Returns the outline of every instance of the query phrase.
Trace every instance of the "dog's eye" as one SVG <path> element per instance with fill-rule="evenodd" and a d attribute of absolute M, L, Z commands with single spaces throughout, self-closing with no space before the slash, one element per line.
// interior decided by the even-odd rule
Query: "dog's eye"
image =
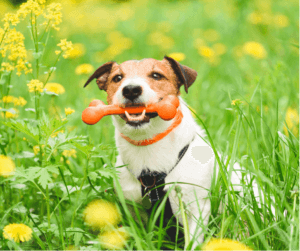
<path fill-rule="evenodd" d="M 151 76 L 153 78 L 156 80 L 160 80 L 163 76 L 161 74 L 157 73 L 152 73 Z"/>
<path fill-rule="evenodd" d="M 112 79 L 114 82 L 118 82 L 121 81 L 123 77 L 121 76 L 123 75 L 117 75 Z"/>

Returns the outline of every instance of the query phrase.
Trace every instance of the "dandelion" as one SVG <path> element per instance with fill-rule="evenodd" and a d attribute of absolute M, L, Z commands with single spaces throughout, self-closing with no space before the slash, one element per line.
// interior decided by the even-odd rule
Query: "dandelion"
<path fill-rule="evenodd" d="M 69 108 L 65 108 L 65 112 L 66 116 L 73 114 L 75 111 L 74 109 Z"/>
<path fill-rule="evenodd" d="M 220 43 L 217 43 L 212 46 L 213 48 L 213 49 L 217 55 L 223 55 L 225 52 L 226 54 L 227 48 L 224 44 Z"/>
<path fill-rule="evenodd" d="M 73 50 L 70 51 L 69 58 L 76 58 L 80 57 L 84 55 L 86 50 L 85 49 L 84 45 L 80 43 L 77 43 L 73 44 Z"/>
<path fill-rule="evenodd" d="M 218 40 L 220 39 L 220 35 L 218 31 L 217 33 L 217 31 L 212 29 L 207 29 L 209 30 L 205 30 L 203 33 L 204 38 L 208 41 L 209 41 L 213 42 Z"/>
<path fill-rule="evenodd" d="M 62 39 L 60 43 L 56 45 L 59 46 L 64 53 L 63 56 L 64 58 L 68 58 L 71 53 L 71 52 L 73 49 L 73 45 L 71 41 L 67 41 L 66 39 Z M 54 52 L 57 54 L 57 51 Z"/>
<path fill-rule="evenodd" d="M 101 243 L 101 246 L 106 249 L 114 249 L 118 250 L 123 249 L 129 236 L 127 232 L 124 229 L 120 228 L 115 230 L 105 232 L 99 235 L 99 237 L 98 237 Z"/>
<path fill-rule="evenodd" d="M 78 66 L 77 66 L 75 70 L 75 72 L 77 75 L 88 74 L 92 73 L 94 71 L 94 67 L 90 64 L 82 64 Z"/>
<path fill-rule="evenodd" d="M 12 239 L 16 242 L 19 243 L 21 240 L 22 242 L 29 241 L 32 237 L 32 229 L 29 227 L 23 224 L 19 224 L 13 223 L 15 224 L 10 224 L 4 227 L 3 231 L 3 235 L 5 239 Z"/>
<path fill-rule="evenodd" d="M 198 53 L 202 56 L 208 58 L 213 58 L 215 55 L 215 51 L 211 48 L 207 46 L 200 46 L 198 49 Z"/>
<path fill-rule="evenodd" d="M 88 204 L 83 213 L 84 215 L 84 221 L 91 227 L 95 229 L 102 229 L 108 226 L 115 226 L 120 222 L 121 218 L 120 214 L 116 206 L 116 205 L 113 204 L 107 201 L 101 200 L 95 200 Z"/>
<path fill-rule="evenodd" d="M 257 59 L 261 59 L 266 58 L 267 54 L 267 53 L 265 49 L 262 44 L 261 44 L 257 42 L 252 41 L 244 44 L 243 49 L 244 53 L 245 53 Z"/>
<path fill-rule="evenodd" d="M 46 91 L 54 93 L 58 95 L 61 94 L 65 93 L 65 89 L 61 84 L 55 83 L 47 83 L 44 87 L 45 90 L 46 88 Z"/>
<path fill-rule="evenodd" d="M 283 28 L 289 26 L 289 20 L 287 16 L 280 14 L 276 15 L 273 18 L 274 25 L 278 27 Z"/>
<path fill-rule="evenodd" d="M 27 85 L 29 89 L 29 92 L 43 92 L 43 83 L 40 81 L 36 79 L 32 79 Z"/>
<path fill-rule="evenodd" d="M 186 57 L 184 53 L 178 52 L 174 52 L 176 53 L 172 53 L 168 55 L 170 57 L 176 60 L 176 61 L 180 61 L 179 62 L 184 60 Z"/>
<path fill-rule="evenodd" d="M 253 249 L 251 249 L 245 245 L 236 241 L 228 239 L 213 239 L 202 248 L 203 251 L 207 251 L 228 250 L 228 251 L 243 250 L 251 251 Z"/>
<path fill-rule="evenodd" d="M 76 158 L 77 157 L 76 154 L 77 153 L 75 149 L 70 149 L 72 150 L 64 150 L 62 154 L 63 156 L 68 157 L 72 157 Z"/>
<path fill-rule="evenodd" d="M 15 170 L 15 164 L 11 158 L 7 156 L 3 155 L 0 155 L 0 176 L 7 177 L 8 177 L 14 174 Z"/>
<path fill-rule="evenodd" d="M 299 115 L 296 109 L 289 107 L 287 110 L 285 119 L 287 127 L 285 125 L 284 128 L 284 132 L 287 136 L 289 135 L 288 130 L 288 129 L 296 136 L 298 136 L 298 131 L 299 119 Z"/>

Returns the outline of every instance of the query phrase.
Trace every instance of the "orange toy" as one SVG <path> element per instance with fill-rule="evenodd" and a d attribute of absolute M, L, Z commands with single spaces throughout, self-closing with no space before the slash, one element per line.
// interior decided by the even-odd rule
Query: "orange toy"
<path fill-rule="evenodd" d="M 82 120 L 87 124 L 91 125 L 95 124 L 102 119 L 105 115 L 118 115 L 125 114 L 126 110 L 129 114 L 133 114 L 142 113 L 146 108 L 146 113 L 157 113 L 159 117 L 165 120 L 170 120 L 174 118 L 177 112 L 177 108 L 179 105 L 179 101 L 177 97 L 172 95 L 165 96 L 160 102 L 144 107 L 130 107 L 122 108 L 118 106 L 114 105 L 106 105 L 100 100 L 94 100 L 90 103 L 89 107 L 84 110 L 82 114 Z"/>

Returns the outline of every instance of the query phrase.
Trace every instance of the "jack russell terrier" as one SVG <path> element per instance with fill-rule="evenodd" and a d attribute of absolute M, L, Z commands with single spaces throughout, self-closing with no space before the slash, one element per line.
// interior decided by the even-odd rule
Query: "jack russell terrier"
<path fill-rule="evenodd" d="M 85 85 L 89 84 L 95 77 L 99 88 L 107 92 L 107 101 L 109 105 L 116 105 L 120 107 L 147 106 L 158 102 L 168 95 L 176 95 L 179 99 L 180 103 L 177 114 L 172 120 L 166 121 L 162 119 L 155 113 L 128 114 L 130 113 L 113 116 L 113 123 L 115 127 L 115 139 L 119 154 L 115 166 L 125 166 L 118 169 L 119 173 L 119 181 L 126 199 L 141 203 L 143 198 L 148 196 L 152 205 L 163 197 L 168 189 L 177 182 L 181 189 L 182 199 L 186 206 L 189 213 L 187 215 L 190 237 L 196 239 L 192 248 L 203 242 L 204 231 L 209 219 L 211 207 L 209 196 L 209 191 L 214 170 L 215 160 L 215 154 L 211 147 L 202 139 L 205 135 L 203 130 L 196 124 L 188 107 L 180 96 L 180 87 L 184 85 L 184 89 L 187 93 L 197 76 L 197 72 L 189 67 L 182 65 L 170 57 L 165 56 L 163 60 L 159 61 L 154 59 L 132 60 L 124 62 L 120 65 L 114 62 L 108 62 L 98 68 L 88 80 Z M 168 197 L 168 204 L 171 212 L 183 223 L 180 215 L 178 198 L 173 188 Z M 238 184 L 237 175 L 233 173 L 231 177 L 234 183 Z"/>

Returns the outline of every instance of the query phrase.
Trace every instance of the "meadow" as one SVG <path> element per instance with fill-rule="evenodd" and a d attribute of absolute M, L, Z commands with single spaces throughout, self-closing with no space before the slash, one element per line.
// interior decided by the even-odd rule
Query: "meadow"
<path fill-rule="evenodd" d="M 205 245 L 211 240 L 228 239 L 237 241 L 246 250 L 299 250 L 299 41 L 299 1 L 260 0 L 232 0 L 172 1 L 164 0 L 100 1 L 92 0 L 80 1 L 70 0 L 60 1 L 30 0 L 22 5 L 14 6 L 7 1 L 1 1 L 0 8 L 0 250 L 74 250 L 108 249 L 143 250 L 184 249 L 184 239 L 173 242 L 168 239 L 165 228 L 153 224 L 163 209 L 164 202 L 146 224 L 142 219 L 142 207 L 124 199 L 119 185 L 114 192 L 113 182 L 116 178 L 115 160 L 117 155 L 114 139 L 114 130 L 111 117 L 107 116 L 96 125 L 88 126 L 81 121 L 81 113 L 94 98 L 106 101 L 106 93 L 99 90 L 94 82 L 84 89 L 83 85 L 94 70 L 106 62 L 113 60 L 119 63 L 131 59 L 154 58 L 160 60 L 167 55 L 196 70 L 199 75 L 187 94 L 181 89 L 183 99 L 187 101 L 199 124 L 206 130 L 207 138 L 214 150 L 228 156 L 227 161 L 218 160 L 224 175 L 216 178 L 210 192 L 212 208 L 208 226 L 204 227 L 205 241 L 198 249 L 208 250 Z M 245 175 L 251 175 L 251 182 L 243 181 L 244 197 L 231 191 L 228 172 L 236 161 L 243 166 Z M 251 183 L 255 179 L 259 188 L 259 196 L 263 203 L 258 206 Z M 137 212 L 138 218 L 131 217 L 130 208 Z M 189 250 L 195 240 L 190 240 Z M 224 211 L 217 211 L 221 204 Z"/>

